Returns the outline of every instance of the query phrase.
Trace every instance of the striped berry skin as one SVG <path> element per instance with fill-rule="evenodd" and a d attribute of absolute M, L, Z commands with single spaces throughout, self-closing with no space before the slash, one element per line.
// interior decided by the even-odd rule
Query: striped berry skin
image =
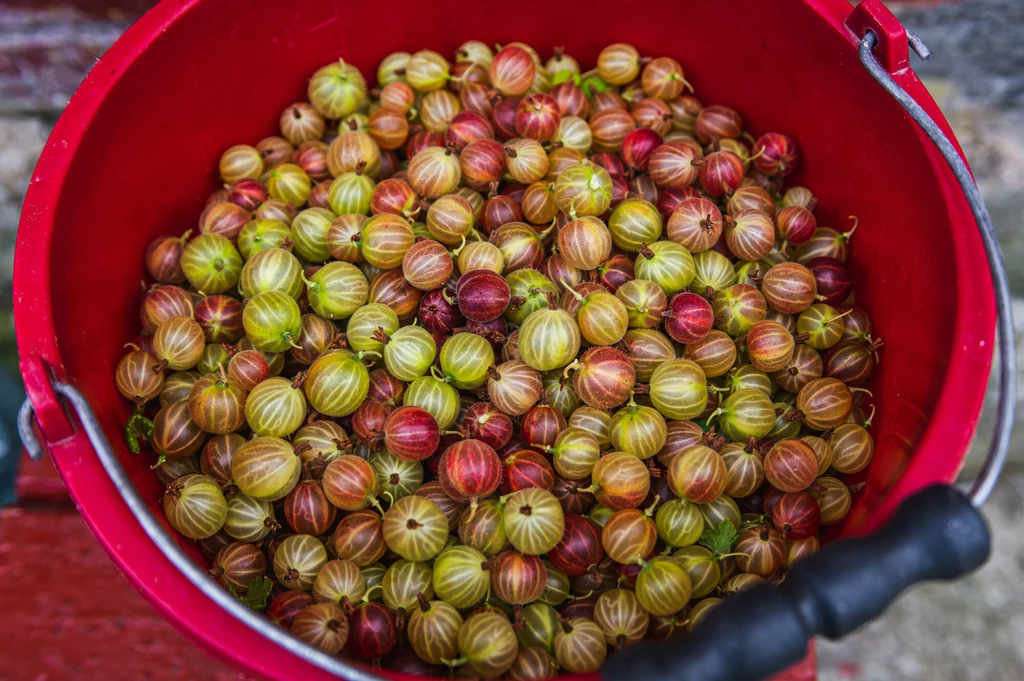
<path fill-rule="evenodd" d="M 575 317 L 583 339 L 589 344 L 607 346 L 617 343 L 622 339 L 628 329 L 629 313 L 624 303 L 613 294 L 600 288 L 597 284 L 597 289 L 577 299 L 579 305 L 575 312 Z"/>
<path fill-rule="evenodd" d="M 139 350 L 134 350 L 121 359 L 116 369 L 115 380 L 119 392 L 126 398 L 135 402 L 136 406 L 141 408 L 146 402 L 159 395 L 164 385 L 164 373 L 158 361 L 150 353 Z"/>
<path fill-rule="evenodd" d="M 456 288 L 456 302 L 462 315 L 471 321 L 483 323 L 499 318 L 505 311 L 509 304 L 511 296 L 509 285 L 502 276 L 492 271 L 480 269 L 465 273 L 459 278 Z"/>
<path fill-rule="evenodd" d="M 700 166 L 699 177 L 701 186 L 707 193 L 717 197 L 722 197 L 730 195 L 738 188 L 744 177 L 745 171 L 743 162 L 738 155 L 730 151 L 723 150 L 721 151 L 713 152 L 704 158 L 704 163 Z"/>
<path fill-rule="evenodd" d="M 581 481 L 589 477 L 600 456 L 601 446 L 596 436 L 590 432 L 579 427 L 571 426 L 561 432 L 553 445 L 544 449 L 552 454 L 553 465 L 558 474 L 564 478 Z M 606 444 L 610 444 L 610 417 L 603 425 Z M 574 418 L 583 409 L 590 409 L 607 417 L 606 412 L 583 406 L 572 414 Z"/>
<path fill-rule="evenodd" d="M 667 426 L 662 414 L 655 409 L 645 405 L 637 405 L 631 401 L 628 405 L 615 413 L 610 421 L 610 434 L 613 448 L 622 452 L 627 452 L 641 459 L 647 459 L 653 456 L 663 447 L 667 437 Z"/>
<path fill-rule="evenodd" d="M 766 190 L 756 185 L 746 185 L 739 188 L 729 199 L 727 203 L 727 209 L 730 214 L 734 215 L 743 210 L 750 209 L 755 209 L 765 213 L 774 219 L 777 209 L 774 196 Z"/>
<path fill-rule="evenodd" d="M 742 132 L 742 120 L 738 112 L 728 107 L 716 105 L 703 107 L 696 117 L 695 130 L 697 138 L 706 145 L 723 138 L 734 139 L 739 137 Z"/>
<path fill-rule="evenodd" d="M 497 489 L 501 479 L 503 468 L 500 460 L 493 448 L 478 440 L 468 439 L 454 443 L 442 454 L 438 470 L 438 480 L 447 495 L 456 500 L 476 506 L 478 500 L 491 494 Z"/>
<path fill-rule="evenodd" d="M 301 462 L 288 441 L 275 437 L 258 437 L 245 443 L 236 454 L 231 467 L 232 477 L 235 484 L 241 492 L 259 501 L 274 501 L 284 498 L 298 483 L 301 471 Z"/>
<path fill-rule="evenodd" d="M 657 556 L 642 566 L 636 581 L 636 597 L 641 606 L 652 615 L 666 616 L 678 611 L 689 601 L 692 591 L 692 584 L 685 566 L 677 559 L 667 556 Z"/>
<path fill-rule="evenodd" d="M 510 360 L 499 365 L 488 373 L 489 378 L 487 386 L 489 396 L 494 405 L 508 415 L 517 416 L 524 414 L 539 400 L 543 387 L 542 381 L 539 373 L 521 360 Z"/>
<path fill-rule="evenodd" d="M 561 630 L 555 633 L 554 647 L 557 663 L 565 670 L 574 674 L 582 674 L 596 672 L 605 661 L 607 654 L 607 645 L 604 634 L 600 627 L 589 619 L 581 617 L 574 617 L 563 620 Z"/>
<path fill-rule="evenodd" d="M 735 442 L 743 442 L 752 438 L 759 439 L 768 435 L 771 431 L 776 419 L 775 409 L 769 396 L 756 388 L 744 388 L 731 393 L 719 409 L 719 425 L 723 435 Z"/>
<path fill-rule="evenodd" d="M 409 461 L 421 461 L 435 452 L 440 440 L 439 426 L 433 416 L 425 410 L 414 406 L 402 406 L 391 412 L 384 424 L 384 441 L 386 449 L 399 458 Z"/>
<path fill-rule="evenodd" d="M 788 314 L 798 314 L 815 302 L 817 295 L 816 281 L 813 274 L 806 266 L 791 262 L 784 262 L 770 268 L 764 275 L 761 285 L 761 291 L 769 305 L 776 310 Z"/>
<path fill-rule="evenodd" d="M 573 317 L 563 310 L 541 309 L 531 314 L 519 329 L 519 350 L 524 361 L 533 368 L 539 371 L 547 371 L 564 367 L 574 359 L 579 351 L 581 340 L 580 331 Z"/>
<path fill-rule="evenodd" d="M 523 98 L 518 107 L 515 118 L 515 125 L 516 131 L 521 137 L 534 139 L 540 142 L 546 142 L 550 140 L 558 129 L 561 117 L 557 103 L 551 95 L 540 93 L 534 93 Z"/>
<path fill-rule="evenodd" d="M 558 233 L 558 251 L 571 266 L 584 271 L 595 269 L 608 259 L 612 246 L 611 234 L 603 221 L 592 216 L 584 216 L 566 223 Z"/>
<path fill-rule="evenodd" d="M 492 60 L 489 69 L 489 79 L 494 88 L 507 97 L 525 94 L 532 86 L 536 72 L 536 65 L 531 55 L 523 48 L 513 45 L 509 45 L 496 54 Z"/>
<path fill-rule="evenodd" d="M 680 141 L 672 141 L 662 144 L 654 149 L 648 160 L 648 169 L 652 179 L 659 186 L 666 189 L 686 187 L 694 184 L 698 177 L 698 165 L 692 162 L 702 156 L 702 152 L 690 144 Z"/>
<path fill-rule="evenodd" d="M 835 378 L 826 377 L 812 380 L 803 387 L 797 395 L 796 405 L 806 425 L 817 430 L 825 430 L 838 427 L 846 422 L 853 408 L 851 391 L 847 385 Z"/>
<path fill-rule="evenodd" d="M 711 448 L 701 445 L 695 445 L 679 453 L 670 463 L 668 475 L 669 486 L 676 495 L 692 503 L 705 504 L 715 500 L 723 493 L 727 482 L 727 468 L 721 456 Z"/>
<path fill-rule="evenodd" d="M 370 218 L 363 224 L 361 244 L 363 257 L 371 264 L 382 269 L 391 269 L 401 266 L 405 254 L 413 245 L 415 237 L 409 223 L 400 217 L 385 213 L 381 213 Z"/>
<path fill-rule="evenodd" d="M 559 411 L 548 405 L 536 405 L 524 415 L 521 424 L 521 431 L 524 441 L 531 446 L 538 447 L 550 446 L 554 444 L 559 434 L 565 429 L 567 424 L 565 418 Z"/>
<path fill-rule="evenodd" d="M 362 510 L 345 514 L 336 527 L 331 539 L 339 559 L 348 560 L 361 567 L 370 565 L 379 560 L 387 550 L 383 534 L 382 520 L 376 511 Z"/>
<path fill-rule="evenodd" d="M 817 222 L 812 212 L 801 206 L 788 206 L 781 209 L 775 217 L 775 224 L 777 232 L 779 238 L 794 245 L 800 245 L 810 241 L 817 229 Z"/>
<path fill-rule="evenodd" d="M 706 199 L 694 198 L 683 200 L 672 213 L 666 226 L 666 235 L 691 253 L 700 253 L 709 249 L 717 243 L 722 234 L 722 213 L 714 203 Z"/>
<path fill-rule="evenodd" d="M 527 555 L 514 551 L 507 551 L 488 561 L 492 590 L 499 599 L 514 606 L 526 605 L 535 601 L 543 594 L 547 584 L 547 570 L 540 558 L 532 555 Z"/>
<path fill-rule="evenodd" d="M 349 616 L 349 635 L 344 649 L 354 657 L 364 660 L 379 658 L 390 653 L 396 643 L 396 629 L 393 614 L 383 605 L 376 602 L 366 602 L 357 606 Z"/>
<path fill-rule="evenodd" d="M 757 368 L 769 373 L 779 371 L 788 365 L 793 356 L 795 345 L 792 334 L 778 322 L 767 320 L 763 320 L 753 325 L 746 335 L 745 340 L 750 361 Z"/>
<path fill-rule="evenodd" d="M 752 151 L 754 167 L 759 171 L 771 177 L 785 177 L 789 175 L 795 170 L 800 158 L 799 148 L 796 141 L 790 136 L 779 133 L 766 133 L 757 140 Z"/>
<path fill-rule="evenodd" d="M 675 420 L 689 420 L 699 416 L 708 404 L 708 393 L 706 389 L 706 377 L 701 367 L 691 360 L 680 358 L 661 362 L 650 376 L 650 395 L 652 403 L 659 412 L 668 418 Z"/>
<path fill-rule="evenodd" d="M 818 463 L 814 450 L 807 442 L 794 438 L 782 439 L 769 451 L 764 460 L 764 470 L 767 481 L 774 487 L 784 492 L 800 492 L 811 486 L 818 474 Z"/>
<path fill-rule="evenodd" d="M 310 306 L 316 314 L 327 319 L 346 319 L 366 303 L 369 295 L 369 286 L 363 273 L 353 264 L 346 262 L 332 262 L 320 268 L 307 282 L 307 296 Z"/>
<path fill-rule="evenodd" d="M 251 430 L 259 436 L 288 437 L 301 426 L 307 412 L 307 402 L 302 390 L 296 387 L 287 379 L 276 377 L 261 382 L 250 392 L 245 402 L 245 417 Z"/>
<path fill-rule="evenodd" d="M 822 517 L 821 510 L 816 499 L 806 491 L 783 494 L 773 508 L 771 514 L 772 522 L 785 539 L 799 540 L 814 536 L 820 527 Z"/>
<path fill-rule="evenodd" d="M 418 151 L 409 161 L 408 178 L 410 185 L 417 194 L 429 199 L 437 199 L 456 190 L 461 179 L 462 175 L 460 162 L 458 156 L 450 149 L 437 146 L 431 146 Z"/>
<path fill-rule="evenodd" d="M 758 322 L 764 320 L 767 314 L 767 305 L 762 294 L 752 284 L 738 283 L 723 290 L 717 292 L 711 302 L 711 306 L 714 316 L 715 327 L 734 337 L 744 336 Z"/>
<path fill-rule="evenodd" d="M 636 379 L 635 370 L 632 364 L 624 353 L 617 349 L 605 346 L 599 346 L 588 349 L 580 357 L 573 378 L 573 388 L 586 405 L 600 409 L 610 409 L 624 403 L 630 396 Z"/>
<path fill-rule="evenodd" d="M 406 181 L 399 179 L 389 178 L 374 186 L 370 200 L 370 210 L 372 214 L 387 213 L 402 216 L 412 213 L 416 208 L 419 198 Z"/>
<path fill-rule="evenodd" d="M 325 470 L 323 476 L 323 485 L 325 493 L 332 504 L 345 511 L 356 511 L 364 509 L 376 502 L 375 498 L 379 490 L 379 480 L 372 466 L 366 461 L 355 455 L 343 455 L 331 462 Z"/>
<path fill-rule="evenodd" d="M 467 409 L 461 424 L 461 430 L 464 435 L 472 439 L 477 439 L 497 450 L 503 448 L 509 441 L 513 435 L 514 425 L 510 417 L 488 402 L 482 401 L 474 404 Z"/>
<path fill-rule="evenodd" d="M 504 473 L 500 489 L 502 495 L 528 488 L 534 487 L 550 491 L 554 485 L 554 471 L 550 462 L 542 455 L 532 450 L 523 449 L 514 452 L 503 459 Z"/>
<path fill-rule="evenodd" d="M 365 400 L 369 387 L 369 373 L 358 357 L 345 350 L 334 350 L 320 356 L 311 366 L 306 375 L 304 390 L 310 404 L 318 411 L 329 416 L 346 416 L 354 412 Z"/>
<path fill-rule="evenodd" d="M 734 366 L 737 356 L 736 344 L 733 339 L 723 332 L 715 329 L 708 332 L 702 339 L 686 345 L 684 356 L 698 364 L 708 378 L 712 378 L 724 375 Z"/>
<path fill-rule="evenodd" d="M 159 326 L 173 317 L 184 317 L 192 320 L 194 313 L 194 306 L 191 296 L 183 289 L 177 286 L 161 286 L 149 292 L 144 299 L 140 309 L 140 317 L 144 330 L 151 332 L 155 332 Z"/>
<path fill-rule="evenodd" d="M 564 513 L 558 499 L 550 492 L 537 488 L 528 488 L 514 493 L 509 496 L 502 511 L 502 522 L 509 541 L 518 551 L 532 555 L 540 555 L 552 550 L 564 533 Z"/>
<path fill-rule="evenodd" d="M 383 530 L 386 543 L 390 549 L 408 561 L 426 561 L 435 557 L 443 549 L 448 537 L 448 521 L 442 510 L 426 497 L 411 495 L 397 500 L 383 516 Z"/>
<path fill-rule="evenodd" d="M 447 280 L 452 273 L 454 265 L 450 254 L 442 244 L 432 240 L 424 240 L 414 244 L 406 251 L 402 261 L 402 268 L 408 282 L 417 289 L 424 291 L 429 291 L 440 288 Z"/>
<path fill-rule="evenodd" d="M 692 292 L 687 291 L 676 294 L 669 300 L 668 309 L 663 313 L 665 318 L 664 325 L 665 332 L 676 342 L 686 344 L 695 343 L 704 339 L 710 332 L 715 322 L 715 317 L 712 307 L 705 298 Z"/>
<path fill-rule="evenodd" d="M 601 541 L 601 532 L 593 522 L 584 516 L 576 514 L 568 514 L 564 516 L 565 530 L 559 542 L 547 555 L 548 560 L 559 570 L 571 577 L 583 575 L 604 556 L 604 551 Z"/>
<path fill-rule="evenodd" d="M 756 209 L 745 209 L 724 218 L 725 224 L 725 236 L 726 244 L 731 252 L 742 260 L 751 262 L 760 260 L 769 254 L 774 246 L 775 236 L 775 227 L 771 217 L 766 213 Z"/>
<path fill-rule="evenodd" d="M 635 455 L 625 452 L 613 452 L 602 457 L 595 466 L 592 477 L 594 493 L 601 505 L 615 510 L 619 510 L 636 507 L 645 499 L 650 487 L 650 475 L 646 465 Z"/>
<path fill-rule="evenodd" d="M 499 181 L 506 168 L 507 163 L 505 150 L 502 144 L 493 139 L 483 138 L 469 143 L 463 149 L 459 158 L 463 182 L 472 189 L 483 191 L 489 187 L 490 183 Z"/>
<path fill-rule="evenodd" d="M 872 351 L 874 346 L 860 341 L 844 341 L 832 347 L 825 355 L 823 368 L 821 358 L 815 353 L 819 360 L 818 369 L 818 378 L 822 372 L 828 376 L 837 379 L 848 385 L 859 386 L 865 382 L 874 370 L 875 360 Z M 801 386 L 789 392 L 797 392 Z"/>
<path fill-rule="evenodd" d="M 658 537 L 655 523 L 648 514 L 638 509 L 630 508 L 619 510 L 610 517 L 601 532 L 601 544 L 604 550 L 612 560 L 624 564 L 649 555 L 654 548 Z"/>
<path fill-rule="evenodd" d="M 190 392 L 188 401 L 190 418 L 205 431 L 219 435 L 230 433 L 242 427 L 245 423 L 245 412 L 244 407 L 247 396 L 245 390 L 234 384 L 223 373 L 206 375 L 195 383 Z"/>
<path fill-rule="evenodd" d="M 284 512 L 289 524 L 297 533 L 319 536 L 327 532 L 333 524 L 337 516 L 338 508 L 331 503 L 327 497 L 321 482 L 316 480 L 306 480 L 301 482 L 285 497 L 284 506 Z"/>
<path fill-rule="evenodd" d="M 641 127 L 629 132 L 623 140 L 621 148 L 622 159 L 630 169 L 641 172 L 647 171 L 653 152 L 662 145 L 662 136 L 650 128 Z"/>

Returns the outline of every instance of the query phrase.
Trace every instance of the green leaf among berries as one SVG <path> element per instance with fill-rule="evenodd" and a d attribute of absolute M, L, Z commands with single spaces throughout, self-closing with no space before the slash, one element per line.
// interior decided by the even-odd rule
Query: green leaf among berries
<path fill-rule="evenodd" d="M 137 413 L 131 416 L 128 421 L 125 428 L 125 440 L 130 452 L 138 454 L 140 450 L 139 437 L 150 437 L 153 433 L 154 425 L 153 421 Z"/>
<path fill-rule="evenodd" d="M 231 593 L 254 610 L 261 611 L 265 609 L 267 605 L 272 591 L 273 583 L 267 576 L 251 579 L 245 594 L 239 594 L 231 587 Z"/>
<path fill-rule="evenodd" d="M 709 529 L 704 532 L 697 543 L 702 546 L 708 549 L 715 555 L 721 555 L 730 553 L 738 538 L 738 534 L 733 524 L 728 520 L 724 520 L 719 524 L 717 529 Z"/>
<path fill-rule="evenodd" d="M 556 85 L 564 82 L 571 81 L 579 86 L 579 76 L 567 70 L 562 70 L 555 73 L 552 78 L 552 85 Z"/>
<path fill-rule="evenodd" d="M 587 96 L 592 97 L 595 93 L 600 92 L 609 91 L 614 89 L 598 76 L 594 75 L 581 82 L 581 86 Z"/>

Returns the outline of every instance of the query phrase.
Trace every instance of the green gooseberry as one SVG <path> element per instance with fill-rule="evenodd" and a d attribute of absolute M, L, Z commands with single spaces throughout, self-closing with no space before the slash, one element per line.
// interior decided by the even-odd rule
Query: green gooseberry
<path fill-rule="evenodd" d="M 558 288 L 553 282 L 537 270 L 530 268 L 524 268 L 509 273 L 506 279 L 510 291 L 511 301 L 504 314 L 506 319 L 516 325 L 521 325 L 534 312 L 538 310 L 553 307 L 552 301 L 557 299 L 558 293 Z"/>
<path fill-rule="evenodd" d="M 423 409 L 431 414 L 437 422 L 440 430 L 446 430 L 454 423 L 459 414 L 460 400 L 458 392 L 449 383 L 430 375 L 419 377 L 410 383 L 404 395 L 403 404 L 407 406 L 415 406 Z"/>
<path fill-rule="evenodd" d="M 318 411 L 328 416 L 346 416 L 356 410 L 366 398 L 369 387 L 369 372 L 361 359 L 368 353 L 361 352 L 354 354 L 345 350 L 333 350 L 322 355 L 315 360 L 308 370 L 303 387 L 310 404 Z"/>
<path fill-rule="evenodd" d="M 401 381 L 410 382 L 424 375 L 433 364 L 436 356 L 436 344 L 430 333 L 420 326 L 408 326 L 397 329 L 388 336 L 383 330 L 375 338 L 384 340 L 383 354 L 385 366 L 390 374 Z"/>
<path fill-rule="evenodd" d="M 488 377 L 487 371 L 494 363 L 494 351 L 489 341 L 473 333 L 464 332 L 455 334 L 443 344 L 440 354 L 440 364 L 444 377 L 455 387 L 461 389 L 475 389 L 484 385 Z M 519 341 L 522 343 L 522 332 Z"/>
<path fill-rule="evenodd" d="M 317 314 L 328 319 L 346 319 L 366 303 L 369 293 L 369 286 L 363 273 L 355 266 L 349 263 L 340 261 L 326 264 L 315 272 L 310 280 L 302 277 L 307 286 L 307 295 L 310 305 Z"/>
<path fill-rule="evenodd" d="M 363 351 L 384 352 L 384 342 L 378 340 L 379 334 L 375 333 L 378 328 L 386 335 L 392 334 L 399 329 L 400 322 L 396 313 L 388 306 L 377 303 L 369 303 L 357 309 L 349 318 L 346 331 L 347 344 L 354 350 Z"/>
<path fill-rule="evenodd" d="M 359 214 L 365 214 L 369 212 L 371 199 L 375 185 L 372 179 L 365 175 L 360 168 L 354 171 L 344 173 L 333 180 L 328 191 L 328 202 L 332 210 L 336 215 Z"/>
<path fill-rule="evenodd" d="M 331 211 L 323 208 L 314 207 L 302 211 L 294 218 L 291 226 L 293 246 L 294 251 L 303 261 L 311 263 L 324 263 L 331 257 L 327 242 L 327 235 L 335 216 Z"/>
<path fill-rule="evenodd" d="M 715 292 L 726 289 L 736 283 L 736 272 L 732 264 L 727 257 L 715 250 L 711 249 L 693 255 L 694 273 L 688 285 L 690 291 L 711 298 Z"/>
<path fill-rule="evenodd" d="M 207 233 L 198 236 L 190 241 L 183 249 L 180 262 L 182 270 L 191 285 L 205 294 L 225 293 L 237 284 L 243 265 L 241 257 L 234 245 L 224 236 L 214 233 Z"/>
<path fill-rule="evenodd" d="M 700 366 L 690 360 L 680 358 L 663 362 L 652 373 L 649 384 L 650 398 L 653 405 L 664 416 L 673 420 L 687 420 L 695 418 L 703 412 L 707 404 L 708 397 L 706 376 Z"/>
<path fill-rule="evenodd" d="M 695 258 L 681 245 L 672 241 L 658 241 L 650 244 L 642 244 L 638 252 L 635 264 L 637 278 L 652 281 L 658 284 L 669 297 L 686 289 L 695 276 Z"/>
<path fill-rule="evenodd" d="M 750 388 L 733 392 L 710 417 L 709 421 L 717 416 L 719 426 L 723 434 L 732 441 L 745 442 L 752 437 L 756 440 L 766 436 L 771 431 L 776 419 L 774 407 L 770 398 L 758 389 Z"/>
<path fill-rule="evenodd" d="M 297 300 L 301 296 L 303 288 L 301 264 L 293 254 L 281 248 L 266 248 L 255 253 L 242 268 L 238 287 L 245 298 L 251 298 L 260 293 L 267 291 L 279 291 L 287 294 Z"/>
<path fill-rule="evenodd" d="M 290 252 L 293 246 L 291 240 L 291 231 L 288 225 L 276 219 L 254 219 L 244 224 L 238 236 L 237 247 L 243 259 L 247 261 L 253 257 L 259 251 L 270 248 L 281 248 Z"/>
<path fill-rule="evenodd" d="M 257 294 L 249 300 L 243 309 L 243 327 L 249 340 L 256 349 L 266 352 L 279 353 L 293 347 L 299 347 L 296 342 L 301 330 L 301 312 L 296 302 L 290 295 L 277 291 L 268 291 Z"/>

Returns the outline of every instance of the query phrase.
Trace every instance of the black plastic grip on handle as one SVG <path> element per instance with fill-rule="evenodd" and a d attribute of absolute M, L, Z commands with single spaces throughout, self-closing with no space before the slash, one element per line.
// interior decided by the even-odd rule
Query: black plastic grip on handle
<path fill-rule="evenodd" d="M 724 600 L 690 635 L 632 648 L 611 657 L 600 673 L 605 681 L 757 681 L 787 668 L 804 657 L 809 640 L 818 634 L 833 639 L 844 636 L 880 615 L 905 588 L 923 581 L 956 579 L 986 563 L 990 552 L 990 534 L 985 520 L 962 493 L 948 486 L 935 485 L 906 498 L 884 528 L 868 536 L 837 541 L 794 566 L 779 587 L 762 586 Z"/>

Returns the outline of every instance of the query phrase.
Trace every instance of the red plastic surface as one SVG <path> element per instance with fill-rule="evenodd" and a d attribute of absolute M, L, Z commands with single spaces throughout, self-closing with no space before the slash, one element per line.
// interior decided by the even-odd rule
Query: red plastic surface
<path fill-rule="evenodd" d="M 881 0 L 864 0 L 854 10 L 846 22 L 847 27 L 857 36 L 862 37 L 868 29 L 875 33 L 878 42 L 875 48 L 875 55 L 890 74 L 909 68 L 909 50 L 905 29 L 896 18 L 885 6 Z"/>
<path fill-rule="evenodd" d="M 547 53 L 555 44 L 590 65 L 601 47 L 615 40 L 632 42 L 643 54 L 670 54 L 680 60 L 703 102 L 733 105 L 749 119 L 752 134 L 780 130 L 800 140 L 804 161 L 795 183 L 806 182 L 820 199 L 819 223 L 845 228 L 850 214 L 861 218 L 850 255 L 859 298 L 886 344 L 874 381 L 877 454 L 850 519 L 839 533 L 865 532 L 883 521 L 903 497 L 932 482 L 954 479 L 974 431 L 990 365 L 994 322 L 993 296 L 980 239 L 954 179 L 928 140 L 858 64 L 855 34 L 844 24 L 852 10 L 846 0 L 732 0 L 715 3 L 655 2 L 634 13 L 608 0 L 579 5 L 523 0 L 499 22 L 462 2 L 400 3 L 387 7 L 336 0 L 167 0 L 141 19 L 99 62 L 69 105 L 48 142 L 26 199 L 16 253 L 14 292 L 19 348 L 26 362 L 37 356 L 87 395 L 115 446 L 130 410 L 111 380 L 123 344 L 135 336 L 144 244 L 153 236 L 193 229 L 207 193 L 216 185 L 216 160 L 225 147 L 273 133 L 280 110 L 304 96 L 306 77 L 323 64 L 342 56 L 371 77 L 380 59 L 392 50 L 428 47 L 449 54 L 466 38 L 498 43 L 524 39 Z M 326 679 L 323 674 L 246 629 L 191 587 L 147 539 L 100 466 L 81 431 L 50 446 L 50 451 L 85 520 L 135 587 L 184 633 L 250 672 L 271 679 Z M 155 502 L 162 490 L 142 459 L 120 452 L 139 490 Z M 938 120 L 942 115 L 909 68 L 894 76 Z"/>

